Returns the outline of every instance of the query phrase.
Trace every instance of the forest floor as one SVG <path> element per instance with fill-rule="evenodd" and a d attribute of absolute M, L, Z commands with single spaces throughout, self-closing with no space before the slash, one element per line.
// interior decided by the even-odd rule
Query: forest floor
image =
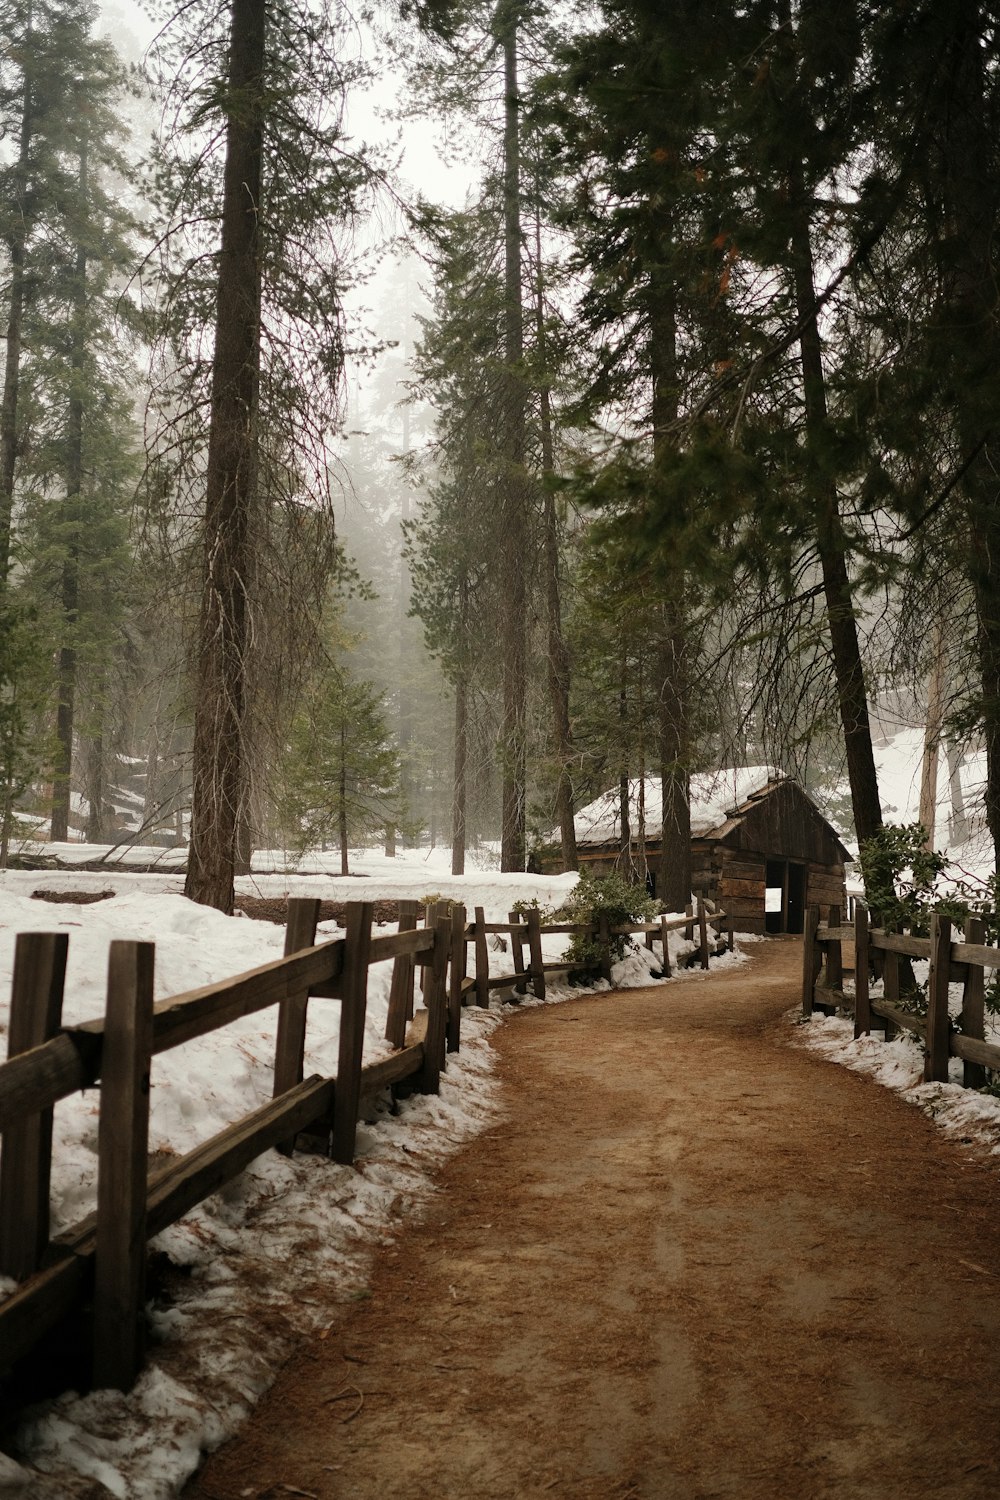
<path fill-rule="evenodd" d="M 331 1326 L 294 1355 L 242 1434 L 218 1452 L 184 1491 L 189 1500 L 349 1500 L 536 1500 L 695 1500 L 739 1496 L 746 1500 L 994 1498 L 1000 1489 L 1000 1210 L 996 1165 L 942 1134 L 926 1116 L 874 1083 L 790 1045 L 786 1014 L 798 996 L 800 945 L 778 941 L 753 946 L 748 965 L 682 982 L 526 1010 L 494 1035 L 506 1106 L 502 1120 L 447 1162 L 423 1220 L 406 1222 L 377 1259 L 367 1296 L 338 1310 Z"/>

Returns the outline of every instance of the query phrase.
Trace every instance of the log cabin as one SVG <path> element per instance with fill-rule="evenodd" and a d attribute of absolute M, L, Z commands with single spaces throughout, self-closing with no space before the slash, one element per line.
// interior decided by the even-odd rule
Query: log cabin
<path fill-rule="evenodd" d="M 798 781 L 768 769 L 753 766 L 693 777 L 691 791 L 692 894 L 707 897 L 731 916 L 734 930 L 757 933 L 800 933 L 808 905 L 818 905 L 824 920 L 832 905 L 846 911 L 845 864 L 854 857 Z M 661 849 L 661 798 L 659 778 L 629 782 L 629 839 L 627 849 L 621 835 L 621 797 L 616 787 L 576 814 L 579 869 L 601 874 L 630 865 L 655 896 Z M 558 856 L 543 863 L 543 870 L 562 868 Z"/>

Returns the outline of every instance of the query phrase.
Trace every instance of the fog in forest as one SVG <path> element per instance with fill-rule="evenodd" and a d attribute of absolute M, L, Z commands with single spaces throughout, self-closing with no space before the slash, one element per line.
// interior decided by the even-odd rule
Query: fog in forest
<path fill-rule="evenodd" d="M 928 269 L 952 254 L 942 223 L 986 214 L 942 173 L 914 171 L 878 104 L 924 56 L 899 57 L 873 18 L 829 53 L 805 30 L 783 59 L 798 127 L 782 118 L 769 74 L 746 75 L 748 16 L 725 7 L 656 38 L 628 8 L 580 17 L 522 7 L 416 7 L 360 20 L 328 6 L 199 3 L 176 14 L 72 0 L 8 1 L 0 79 L 6 358 L 0 433 L 4 639 L 2 860 L 32 857 L 46 840 L 193 849 L 189 893 L 220 906 L 257 852 L 327 852 L 347 870 L 352 847 L 452 846 L 454 863 L 575 868 L 578 811 L 617 787 L 623 865 L 644 876 L 648 850 L 635 788 L 653 778 L 663 789 L 662 861 L 685 846 L 690 776 L 741 765 L 797 777 L 848 838 L 871 837 L 896 810 L 880 798 L 875 754 L 907 731 L 934 786 L 948 764 L 951 831 L 1000 827 L 994 744 L 1000 646 L 992 641 L 983 393 L 994 377 L 945 316 L 951 298 L 994 336 L 995 314 L 976 303 L 982 263 L 931 290 Z M 870 164 L 877 156 L 898 186 L 895 200 Z M 933 348 L 954 377 L 935 387 Z M 762 18 L 753 56 L 774 42 Z M 673 105 L 653 107 L 668 76 Z"/>

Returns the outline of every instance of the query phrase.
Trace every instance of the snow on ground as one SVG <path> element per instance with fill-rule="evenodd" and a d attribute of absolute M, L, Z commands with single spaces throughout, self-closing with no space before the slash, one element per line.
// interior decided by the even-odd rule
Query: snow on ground
<path fill-rule="evenodd" d="M 911 1033 L 901 1033 L 888 1043 L 880 1032 L 854 1039 L 853 1020 L 816 1014 L 806 1022 L 793 1012 L 795 1025 L 794 1040 L 834 1062 L 868 1075 L 923 1110 L 939 1125 L 964 1143 L 981 1145 L 994 1155 L 1000 1156 L 1000 1099 L 962 1086 L 963 1065 L 960 1059 L 951 1058 L 949 1083 L 923 1083 L 924 1052 L 920 1038 Z M 960 1018 L 962 985 L 952 984 L 949 990 L 949 1009 L 954 1019 Z M 986 1040 L 1000 1044 L 1000 1017 L 986 1014 Z M 919 983 L 926 981 L 927 962 L 913 961 L 914 974 Z M 881 983 L 872 985 L 872 995 L 882 994 Z"/>
<path fill-rule="evenodd" d="M 367 1264 L 400 1216 L 418 1207 L 434 1190 L 429 1173 L 437 1162 L 495 1119 L 500 1108 L 488 1038 L 509 1008 L 470 1009 L 463 1013 L 462 1052 L 448 1060 L 439 1096 L 407 1099 L 395 1117 L 385 1109 L 359 1128 L 357 1166 L 341 1167 L 320 1156 L 266 1154 L 228 1186 L 158 1238 L 154 1245 L 184 1270 L 152 1310 L 153 1344 L 148 1365 L 132 1393 L 67 1394 L 31 1412 L 19 1433 L 19 1457 L 52 1477 L 32 1483 L 30 1499 L 63 1500 L 80 1474 L 97 1480 L 119 1500 L 157 1500 L 175 1494 L 204 1451 L 216 1446 L 239 1425 L 302 1333 L 330 1320 L 332 1303 L 363 1294 Z M 30 930 L 70 932 L 65 1019 L 74 1023 L 102 1014 L 108 942 L 116 937 L 156 942 L 156 999 L 239 972 L 281 956 L 283 928 L 241 916 L 229 918 L 184 899 L 178 876 L 42 872 L 0 874 L 0 1035 L 6 1032 L 15 933 Z M 153 1059 L 150 1149 L 164 1158 L 188 1150 L 270 1098 L 277 1012 L 271 1009 Z M 445 858 L 411 852 L 393 861 L 369 853 L 357 859 L 358 879 L 330 874 L 254 875 L 240 889 L 263 895 L 314 894 L 330 899 L 417 897 L 437 893 L 485 907 L 488 920 L 504 920 L 515 899 L 560 902 L 577 877 L 515 876 L 476 870 L 460 881 L 450 876 Z M 62 1101 L 56 1109 L 52 1194 L 55 1233 L 74 1224 L 94 1206 L 98 1110 L 96 1090 Z M 336 1001 L 311 1001 L 305 1072 L 336 1073 L 339 1007 Z M 385 1054 L 383 1034 L 392 965 L 384 962 L 370 971 L 365 1060 Z M 617 986 L 648 984 L 659 960 L 642 947 L 613 970 Z M 32 901 L 36 888 L 114 890 L 115 896 L 86 906 Z M 567 939 L 554 935 L 543 940 L 546 960 L 561 957 Z M 510 953 L 491 950 L 492 972 L 510 972 Z M 550 982 L 550 1001 L 581 993 Z M 674 962 L 691 945 L 671 934 Z M 0 1299 L 14 1286 L 0 1281 Z M 740 962 L 738 953 L 715 962 Z"/>
<path fill-rule="evenodd" d="M 961 760 L 958 777 L 968 824 L 963 831 L 953 823 L 952 789 L 946 756 L 943 747 L 939 756 L 933 848 L 946 853 L 964 874 L 981 879 L 993 869 L 993 850 L 986 826 L 983 805 L 986 769 L 984 752 L 975 750 L 965 752 Z M 881 802 L 886 822 L 901 825 L 919 822 L 920 785 L 923 750 L 923 729 L 902 729 L 883 743 L 875 743 L 874 750 Z M 856 877 L 848 883 L 853 894 L 862 894 L 861 882 Z M 834 790 L 834 795 L 849 796 L 849 789 L 846 781 Z"/>

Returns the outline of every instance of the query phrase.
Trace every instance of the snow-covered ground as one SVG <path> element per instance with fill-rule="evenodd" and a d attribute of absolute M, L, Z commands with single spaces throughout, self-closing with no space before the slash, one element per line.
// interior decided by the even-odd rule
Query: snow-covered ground
<path fill-rule="evenodd" d="M 76 1476 L 91 1476 L 122 1500 L 156 1500 L 174 1494 L 200 1458 L 232 1432 L 270 1382 L 298 1335 L 330 1320 L 332 1303 L 360 1295 L 371 1254 L 400 1218 L 428 1197 L 433 1165 L 498 1116 L 489 1037 L 507 1009 L 470 1009 L 463 1013 L 462 1052 L 448 1060 L 439 1096 L 413 1098 L 360 1126 L 356 1167 L 346 1168 L 317 1156 L 267 1153 L 227 1187 L 157 1239 L 155 1246 L 188 1272 L 153 1309 L 154 1343 L 147 1368 L 130 1396 L 107 1392 L 63 1396 L 32 1413 L 19 1433 L 20 1457 L 53 1477 L 32 1483 L 28 1493 L 56 1500 L 72 1494 Z M 78 1022 L 102 1014 L 108 942 L 115 937 L 155 941 L 157 998 L 228 976 L 281 956 L 283 928 L 241 916 L 226 917 L 184 899 L 179 876 L 45 872 L 0 875 L 0 1035 L 5 1035 L 15 934 L 21 930 L 69 931 L 65 1020 Z M 150 1150 L 166 1156 L 185 1152 L 270 1098 L 276 1014 L 270 1010 L 153 1059 Z M 331 875 L 255 876 L 239 883 L 244 892 L 264 895 L 313 894 L 332 899 L 419 897 L 436 893 L 485 907 L 488 919 L 503 920 L 515 899 L 560 902 L 577 877 L 514 876 L 479 870 L 458 881 L 449 875 L 446 854 L 409 853 L 393 861 L 371 854 L 358 858 L 358 879 Z M 79 1221 L 94 1205 L 98 1108 L 95 1090 L 57 1105 L 52 1190 L 55 1232 Z M 336 1073 L 339 1004 L 314 1000 L 310 1006 L 305 1072 Z M 382 1056 L 391 962 L 370 973 L 365 1059 Z M 641 948 L 614 969 L 618 986 L 648 983 L 657 959 Z M 114 896 L 87 906 L 31 900 L 35 890 L 115 890 Z M 561 957 L 566 938 L 545 938 L 545 959 Z M 493 951 L 493 973 L 510 972 L 510 953 Z M 680 934 L 670 935 L 675 960 L 686 946 Z M 567 998 L 569 990 L 551 987 L 550 1000 Z M 698 982 L 696 970 L 670 982 Z M 12 1283 L 0 1281 L 0 1297 L 10 1294 Z M 739 953 L 716 962 L 740 962 Z"/>
<path fill-rule="evenodd" d="M 962 1086 L 963 1065 L 960 1059 L 952 1058 L 949 1067 L 950 1080 L 946 1083 L 923 1083 L 924 1052 L 920 1039 L 912 1033 L 901 1033 L 888 1043 L 879 1031 L 854 1040 L 853 1020 L 816 1014 L 806 1022 L 794 1014 L 794 1039 L 833 1062 L 867 1074 L 926 1112 L 937 1124 L 965 1143 L 984 1147 L 992 1154 L 1000 1156 L 1000 1099 Z M 1000 1017 L 986 1013 L 985 1040 L 1000 1045 Z M 962 986 L 954 983 L 949 988 L 949 1011 L 956 1021 L 961 1015 Z M 924 961 L 913 961 L 914 976 L 920 984 L 926 981 L 928 964 Z M 882 995 L 881 983 L 872 984 L 872 996 Z"/>

